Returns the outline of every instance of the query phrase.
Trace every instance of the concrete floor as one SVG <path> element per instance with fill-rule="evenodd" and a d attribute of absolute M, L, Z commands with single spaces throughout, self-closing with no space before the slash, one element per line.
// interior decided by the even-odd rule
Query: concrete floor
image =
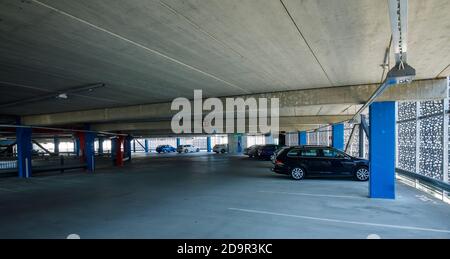
<path fill-rule="evenodd" d="M 124 168 L 101 168 L 95 174 L 77 173 L 37 177 L 27 180 L 12 178 L 0 179 L 0 238 L 65 238 L 70 234 L 77 234 L 84 238 L 365 238 L 372 233 L 384 238 L 450 238 L 450 206 L 405 185 L 397 184 L 397 200 L 366 199 L 368 184 L 345 179 L 308 179 L 298 182 L 291 180 L 287 177 L 270 172 L 271 162 L 250 160 L 245 157 L 199 153 L 195 154 L 168 154 L 137 158 Z"/>

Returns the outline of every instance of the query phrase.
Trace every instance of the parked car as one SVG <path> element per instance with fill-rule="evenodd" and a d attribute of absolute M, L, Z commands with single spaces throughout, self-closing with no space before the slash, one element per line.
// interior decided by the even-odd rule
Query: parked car
<path fill-rule="evenodd" d="M 218 144 L 213 147 L 213 152 L 218 153 L 223 153 L 221 154 L 228 152 L 228 144 Z"/>
<path fill-rule="evenodd" d="M 159 145 L 158 147 L 157 145 L 156 152 L 161 153 L 165 153 L 176 152 L 176 148 L 169 145 Z"/>
<path fill-rule="evenodd" d="M 201 150 L 193 145 L 179 145 L 177 148 L 177 152 L 179 153 L 183 153 L 183 152 L 185 153 L 194 152 L 198 152 Z"/>
<path fill-rule="evenodd" d="M 268 144 L 266 145 L 262 145 L 257 148 L 256 157 L 261 158 L 259 159 L 269 160 L 271 157 L 275 152 L 277 150 L 282 146 L 273 144 Z"/>
<path fill-rule="evenodd" d="M 272 170 L 277 173 L 289 175 L 296 180 L 301 180 L 307 176 L 320 175 L 349 175 L 354 176 L 357 181 L 367 181 L 369 178 L 369 160 L 353 157 L 341 151 L 331 147 L 323 146 L 297 146 L 283 149 L 277 156 L 276 159 L 275 164 Z"/>
<path fill-rule="evenodd" d="M 271 160 L 273 164 L 275 164 L 276 158 L 279 153 L 284 149 L 289 148 L 288 146 L 283 146 L 285 145 L 281 146 L 276 150 L 275 151 L 271 157 L 270 156 L 270 160 Z"/>
<path fill-rule="evenodd" d="M 249 156 L 251 158 L 257 155 L 257 153 L 258 147 L 261 145 L 253 145 L 249 147 L 244 149 L 244 150 L 243 154 Z"/>

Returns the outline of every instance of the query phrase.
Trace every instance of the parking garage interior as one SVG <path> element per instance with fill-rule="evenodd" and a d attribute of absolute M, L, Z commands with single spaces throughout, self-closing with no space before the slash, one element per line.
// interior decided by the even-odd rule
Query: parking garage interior
<path fill-rule="evenodd" d="M 0 5 L 0 238 L 152 238 L 220 239 L 243 238 L 257 239 L 284 238 L 450 238 L 450 134 L 449 130 L 450 50 L 450 6 L 447 0 L 341 0 L 337 1 L 255 0 L 159 0 L 139 1 L 1 0 Z M 244 107 L 243 111 L 224 109 L 219 120 L 239 112 L 247 116 L 243 131 L 226 132 L 222 129 L 175 132 L 172 123 L 178 112 L 171 103 L 180 96 L 195 106 L 195 90 L 201 89 L 204 99 L 215 98 L 220 101 L 230 98 L 279 100 L 277 131 L 249 132 L 252 110 Z M 266 160 L 249 156 L 248 149 L 266 145 L 288 148 L 330 147 L 351 157 L 368 161 L 369 181 L 358 181 L 352 176 L 323 175 L 297 180 L 273 171 L 278 155 Z M 226 146 L 225 152 L 214 152 L 215 145 Z M 198 115 L 202 121 L 209 112 L 201 111 Z M 167 144 L 174 150 L 159 149 Z"/>

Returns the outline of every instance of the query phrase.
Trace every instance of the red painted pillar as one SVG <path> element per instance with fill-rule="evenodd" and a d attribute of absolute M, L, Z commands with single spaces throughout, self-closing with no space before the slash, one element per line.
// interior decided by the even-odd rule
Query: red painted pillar
<path fill-rule="evenodd" d="M 116 156 L 116 166 L 120 166 L 120 167 L 124 165 L 123 156 L 123 150 L 124 138 L 123 136 L 119 136 L 117 139 Z"/>
<path fill-rule="evenodd" d="M 84 132 L 77 132 L 77 137 L 79 141 L 80 158 L 82 162 L 84 162 L 86 157 L 85 150 L 86 147 L 85 134 Z"/>

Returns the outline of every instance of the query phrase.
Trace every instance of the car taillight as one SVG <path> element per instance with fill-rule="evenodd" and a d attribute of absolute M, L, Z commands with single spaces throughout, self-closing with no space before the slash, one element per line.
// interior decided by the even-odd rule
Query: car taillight
<path fill-rule="evenodd" d="M 277 165 L 283 165 L 283 162 L 280 160 L 276 160 L 275 163 Z"/>

